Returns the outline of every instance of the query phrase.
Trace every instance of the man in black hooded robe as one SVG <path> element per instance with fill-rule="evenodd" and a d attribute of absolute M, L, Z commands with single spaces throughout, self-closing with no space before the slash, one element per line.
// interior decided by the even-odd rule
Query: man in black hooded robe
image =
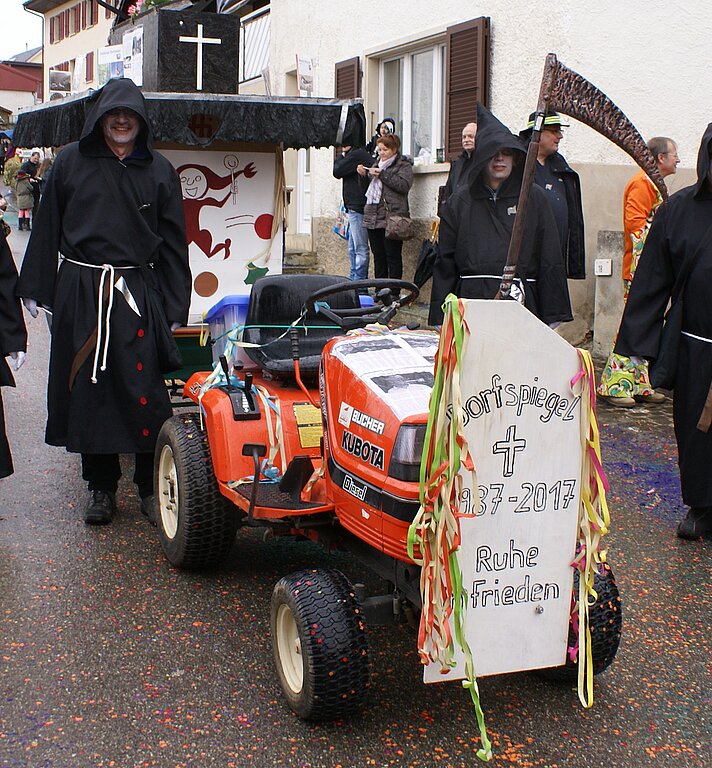
<path fill-rule="evenodd" d="M 678 526 L 678 537 L 692 540 L 712 537 L 712 437 L 706 405 L 712 383 L 712 212 L 712 122 L 703 135 L 697 161 L 697 183 L 678 191 L 659 207 L 650 229 L 633 280 L 615 345 L 616 354 L 654 360 L 658 354 L 664 315 L 676 278 L 686 260 L 695 259 L 683 292 L 683 319 L 673 405 L 673 415 L 678 454 L 683 502 L 690 507 L 686 517 Z"/>
<path fill-rule="evenodd" d="M 172 410 L 158 359 L 153 323 L 148 303 L 149 279 L 160 292 L 167 321 L 175 328 L 187 321 L 191 284 L 179 177 L 169 162 L 152 149 L 144 99 L 139 89 L 128 79 L 111 80 L 96 96 L 79 141 L 66 146 L 57 158 L 23 261 L 17 292 L 34 317 L 38 306 L 53 313 L 45 442 L 81 453 L 83 478 L 88 482 L 90 498 L 84 512 L 85 523 L 96 524 L 110 523 L 115 510 L 115 494 L 121 473 L 118 453 L 136 454 L 134 481 L 138 486 L 142 512 L 150 517 L 153 507 L 153 454 L 159 429 Z"/>
<path fill-rule="evenodd" d="M 477 137 L 468 186 L 461 186 L 450 198 L 443 211 L 439 236 L 439 254 L 434 266 L 429 322 L 432 326 L 442 324 L 442 305 L 449 292 L 463 298 L 494 298 L 499 288 L 505 265 L 520 192 L 525 152 L 522 140 L 513 134 L 483 106 L 477 103 Z M 557 226 L 543 190 L 533 185 L 530 194 L 522 244 L 512 294 L 523 294 L 525 306 L 546 324 L 554 326 L 572 319 L 566 274 L 561 253 Z M 495 180 L 491 177 L 491 160 L 502 151 L 512 154 L 513 166 L 506 178 Z"/>

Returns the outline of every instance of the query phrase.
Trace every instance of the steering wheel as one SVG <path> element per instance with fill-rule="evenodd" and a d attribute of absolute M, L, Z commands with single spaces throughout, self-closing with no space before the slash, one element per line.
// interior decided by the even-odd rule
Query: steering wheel
<path fill-rule="evenodd" d="M 313 307 L 315 312 L 321 313 L 342 328 L 353 328 L 371 323 L 386 324 L 396 314 L 397 310 L 414 302 L 419 294 L 419 288 L 414 284 L 406 281 L 386 278 L 376 278 L 364 280 L 342 282 L 317 290 L 306 299 L 304 307 L 309 308 Z M 328 297 L 358 291 L 362 292 L 368 289 L 374 289 L 376 293 L 374 305 L 355 308 L 330 307 L 325 301 Z M 406 291 L 401 297 L 401 290 Z"/>

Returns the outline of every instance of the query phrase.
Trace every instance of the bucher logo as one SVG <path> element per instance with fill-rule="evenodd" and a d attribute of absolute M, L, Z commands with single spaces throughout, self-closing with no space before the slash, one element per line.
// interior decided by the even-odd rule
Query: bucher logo
<path fill-rule="evenodd" d="M 384 453 L 383 449 L 355 435 L 348 431 L 344 431 L 341 444 L 342 449 L 355 456 L 362 461 L 379 469 L 383 470 L 384 466 Z"/>
<path fill-rule="evenodd" d="M 378 420 L 368 415 L 361 412 L 342 401 L 338 419 L 339 423 L 348 428 L 354 423 L 376 434 L 382 435 L 385 427 L 384 422 Z"/>
<path fill-rule="evenodd" d="M 362 501 L 366 498 L 367 486 L 358 484 L 350 475 L 346 475 L 343 482 L 343 489 L 347 492 Z"/>

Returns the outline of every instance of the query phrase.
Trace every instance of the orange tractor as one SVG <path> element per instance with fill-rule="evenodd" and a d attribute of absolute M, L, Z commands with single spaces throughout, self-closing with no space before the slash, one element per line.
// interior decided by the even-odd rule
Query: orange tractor
<path fill-rule="evenodd" d="M 166 556 L 173 565 L 187 569 L 213 566 L 229 553 L 239 526 L 268 527 L 274 534 L 312 539 L 330 549 L 348 550 L 392 586 L 389 594 L 366 598 L 341 572 L 334 570 L 301 571 L 280 579 L 272 594 L 271 621 L 274 656 L 281 685 L 292 710 L 305 719 L 331 719 L 343 716 L 364 702 L 368 677 L 367 625 L 416 615 L 421 609 L 420 567 L 409 557 L 406 544 L 409 527 L 419 508 L 419 474 L 433 382 L 433 368 L 439 338 L 436 332 L 386 328 L 400 308 L 417 299 L 417 286 L 400 280 L 345 281 L 339 277 L 295 275 L 263 277 L 253 285 L 242 340 L 253 365 L 231 370 L 224 356 L 215 371 L 196 373 L 187 382 L 183 393 L 200 407 L 197 411 L 177 413 L 165 423 L 158 439 L 155 462 L 158 534 Z M 604 670 L 614 659 L 621 629 L 618 591 L 607 565 L 596 577 L 598 600 L 591 613 L 595 673 Z M 554 673 L 575 680 L 576 666 L 570 663 Z"/>

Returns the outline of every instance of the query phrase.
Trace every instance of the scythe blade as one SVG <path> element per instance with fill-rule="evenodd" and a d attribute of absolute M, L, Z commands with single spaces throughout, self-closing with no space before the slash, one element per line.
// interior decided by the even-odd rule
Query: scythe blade
<path fill-rule="evenodd" d="M 544 116 L 547 109 L 561 112 L 582 122 L 610 140 L 630 155 L 649 176 L 660 191 L 663 199 L 667 199 L 667 189 L 653 156 L 641 135 L 621 110 L 603 93 L 585 78 L 559 62 L 555 54 L 549 53 L 546 59 L 541 83 L 536 117 L 524 167 L 521 189 L 506 262 L 499 290 L 495 298 L 510 298 L 512 282 L 515 276 L 521 247 L 530 189 L 533 182 L 534 168 Z"/>
<path fill-rule="evenodd" d="M 568 68 L 560 62 L 556 61 L 556 70 L 549 98 L 548 108 L 561 112 L 586 124 L 611 141 L 628 154 L 644 170 L 660 191 L 663 199 L 667 199 L 667 189 L 654 158 L 641 135 L 619 107 L 595 86 L 579 74 Z"/>

